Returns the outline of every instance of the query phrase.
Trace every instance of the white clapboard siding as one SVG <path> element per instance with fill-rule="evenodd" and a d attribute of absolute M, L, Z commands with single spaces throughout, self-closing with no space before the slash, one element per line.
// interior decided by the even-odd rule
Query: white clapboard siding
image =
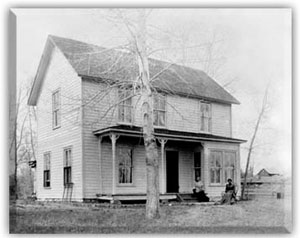
<path fill-rule="evenodd" d="M 81 80 L 72 68 L 60 51 L 55 48 L 50 60 L 37 106 L 38 130 L 37 174 L 37 195 L 38 199 L 61 199 L 63 195 L 63 150 L 65 147 L 72 146 L 72 178 L 74 185 L 72 198 L 75 200 L 82 200 L 82 154 L 81 119 Z M 52 125 L 52 92 L 58 89 L 60 90 L 61 100 L 61 127 L 53 130 Z M 44 165 L 43 154 L 46 152 L 51 152 L 51 188 L 44 188 L 43 183 L 43 173 Z"/>
<path fill-rule="evenodd" d="M 82 79 L 82 92 L 84 105 L 83 110 L 83 150 L 84 164 L 83 168 L 84 180 L 84 198 L 93 198 L 96 194 L 101 193 L 101 184 L 100 177 L 101 179 L 99 157 L 98 138 L 93 133 L 94 130 L 111 126 L 116 124 L 116 116 L 117 111 L 115 106 L 108 110 L 113 104 L 116 93 L 116 89 L 106 90 L 107 85 L 89 80 Z M 102 171 L 112 173 L 111 167 L 107 170 L 105 162 L 102 166 Z M 102 178 L 109 179 L 110 175 L 103 174 Z M 107 152 L 104 147 L 103 153 Z M 104 191 L 107 191 L 104 186 Z M 104 181 L 101 182 L 105 184 Z"/>
<path fill-rule="evenodd" d="M 90 80 L 83 80 L 83 94 L 84 100 L 89 101 L 89 99 L 94 97 L 98 94 L 100 95 L 91 101 L 84 109 L 84 118 L 85 124 L 91 124 L 93 129 L 99 129 L 115 125 L 117 124 L 118 107 L 116 106 L 118 101 L 117 93 L 117 89 L 111 89 L 106 84 L 100 83 Z M 192 98 L 183 97 L 172 95 L 166 95 L 167 104 L 166 105 L 166 129 L 190 132 L 200 133 L 200 100 Z M 231 105 L 212 102 L 212 134 L 229 137 L 231 136 Z M 132 113 L 133 117 L 132 124 L 138 126 L 142 126 L 142 119 L 141 100 L 137 97 L 133 97 L 132 104 L 134 108 Z M 111 108 L 109 112 L 107 112 L 108 108 Z M 107 91 L 108 93 L 103 96 Z"/>
<path fill-rule="evenodd" d="M 232 136 L 231 127 L 231 105 L 226 104 L 212 103 L 212 134 L 228 137 L 230 137 Z"/>

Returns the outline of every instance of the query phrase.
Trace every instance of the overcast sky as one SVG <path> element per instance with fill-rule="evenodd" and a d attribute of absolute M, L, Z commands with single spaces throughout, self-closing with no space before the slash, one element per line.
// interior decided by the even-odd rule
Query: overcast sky
<path fill-rule="evenodd" d="M 232 84 L 231 93 L 242 103 L 233 107 L 233 127 L 234 137 L 249 140 L 253 130 L 251 126 L 257 117 L 264 90 L 269 81 L 271 86 L 269 95 L 270 109 L 262 129 L 259 134 L 259 145 L 253 156 L 255 172 L 263 168 L 275 172 L 289 174 L 291 166 L 291 11 L 287 9 L 154 9 L 151 14 L 149 21 L 151 25 L 168 29 L 176 27 L 190 29 L 189 36 L 194 37 L 194 41 L 200 41 L 207 37 L 215 30 L 222 35 L 223 56 L 227 59 L 223 64 L 221 73 L 214 79 L 221 84 L 232 78 L 238 79 Z M 108 22 L 102 19 L 106 12 L 89 9 L 23 9 L 15 10 L 17 16 L 17 78 L 19 85 L 24 83 L 34 77 L 48 34 L 70 38 L 108 47 L 121 44 L 125 36 L 114 30 Z M 246 159 L 246 148 L 248 144 L 243 144 L 241 150 L 241 164 L 244 169 Z M 189 66 L 196 67 L 202 67 L 195 64 Z"/>

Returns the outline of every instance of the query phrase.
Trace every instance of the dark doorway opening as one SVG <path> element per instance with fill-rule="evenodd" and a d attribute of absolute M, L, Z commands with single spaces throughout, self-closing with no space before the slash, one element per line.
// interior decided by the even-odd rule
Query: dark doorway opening
<path fill-rule="evenodd" d="M 178 164 L 178 160 L 179 156 L 178 155 L 178 151 L 166 151 L 166 189 L 167 193 L 178 193 L 179 189 L 179 177 Z"/>

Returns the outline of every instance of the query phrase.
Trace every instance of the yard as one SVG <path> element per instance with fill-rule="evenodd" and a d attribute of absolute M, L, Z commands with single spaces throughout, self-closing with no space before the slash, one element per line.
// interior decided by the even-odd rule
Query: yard
<path fill-rule="evenodd" d="M 239 202 L 234 205 L 181 205 L 177 203 L 162 205 L 160 219 L 149 221 L 145 219 L 145 205 L 112 206 L 101 204 L 79 204 L 28 202 L 18 201 L 15 206 L 10 208 L 10 217 L 11 233 L 285 233 L 291 231 L 291 214 L 290 199 L 278 199 L 269 197 L 269 198 L 259 198 L 252 200 Z"/>

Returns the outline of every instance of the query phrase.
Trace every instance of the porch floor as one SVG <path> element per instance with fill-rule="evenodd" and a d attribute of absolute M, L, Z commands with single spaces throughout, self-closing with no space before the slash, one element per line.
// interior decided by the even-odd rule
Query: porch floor
<path fill-rule="evenodd" d="M 112 203 L 116 202 L 129 201 L 144 201 L 148 198 L 146 194 L 126 194 L 106 195 L 101 195 L 97 194 L 97 200 L 102 201 L 108 201 Z M 163 201 L 176 200 L 180 202 L 198 202 L 196 198 L 190 193 L 168 193 L 166 194 L 160 194 L 160 200 Z"/>

